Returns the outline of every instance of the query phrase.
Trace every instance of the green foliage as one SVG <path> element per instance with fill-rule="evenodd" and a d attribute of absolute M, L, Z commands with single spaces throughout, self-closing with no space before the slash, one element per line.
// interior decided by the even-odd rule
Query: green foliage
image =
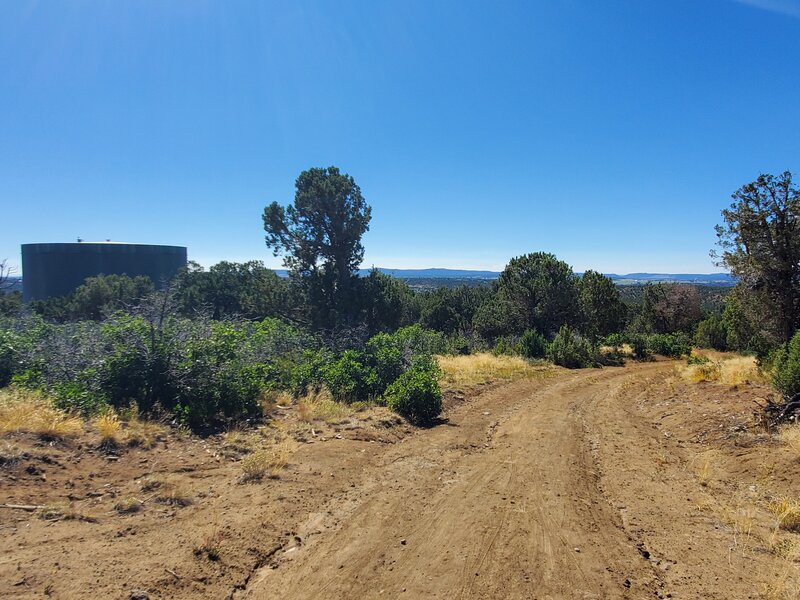
<path fill-rule="evenodd" d="M 760 333 L 781 343 L 788 341 L 800 326 L 800 279 L 797 274 L 800 261 L 800 188 L 793 184 L 791 172 L 787 171 L 778 176 L 762 174 L 754 181 L 743 186 L 732 195 L 733 201 L 729 208 L 722 211 L 724 225 L 717 227 L 718 244 L 722 250 L 721 261 L 742 284 L 740 291 L 742 295 L 757 297 L 753 313 L 758 316 Z"/>
<path fill-rule="evenodd" d="M 633 355 L 636 360 L 645 361 L 650 359 L 652 355 L 652 352 L 649 345 L 647 336 L 640 334 L 635 334 L 629 337 L 633 352 Z"/>
<path fill-rule="evenodd" d="M 365 363 L 364 358 L 360 353 L 353 350 L 346 350 L 338 359 L 325 366 L 322 373 L 324 383 L 335 400 L 348 403 L 366 400 L 370 397 L 371 388 L 370 384 L 377 378 L 374 373 Z"/>
<path fill-rule="evenodd" d="M 496 338 L 494 346 L 492 348 L 492 354 L 497 356 L 508 355 L 506 356 L 516 355 L 518 352 L 517 339 L 511 336 L 501 336 Z"/>
<path fill-rule="evenodd" d="M 800 393 L 800 332 L 796 332 L 789 343 L 784 345 L 775 352 L 772 364 L 772 382 L 775 388 L 787 399 L 791 399 Z"/>
<path fill-rule="evenodd" d="M 387 406 L 414 424 L 423 426 L 432 424 L 442 411 L 442 397 L 435 370 L 427 359 L 421 359 L 418 363 L 404 373 L 388 387 L 385 395 Z"/>
<path fill-rule="evenodd" d="M 372 334 L 384 331 L 393 331 L 400 327 L 408 325 L 417 320 L 419 311 L 416 296 L 407 283 L 373 269 L 367 277 L 357 279 L 356 291 L 361 312 L 361 317 L 368 330 Z"/>
<path fill-rule="evenodd" d="M 624 325 L 626 314 L 626 308 L 620 298 L 620 294 L 612 280 L 597 272 L 588 270 L 578 280 L 578 300 L 581 313 L 582 329 L 591 339 L 595 340 L 599 337 L 620 331 Z"/>
<path fill-rule="evenodd" d="M 529 359 L 538 359 L 546 357 L 548 349 L 548 343 L 544 336 L 534 330 L 528 329 L 520 337 L 517 345 L 518 353 Z"/>
<path fill-rule="evenodd" d="M 177 278 L 177 297 L 182 313 L 189 316 L 206 309 L 215 320 L 238 317 L 250 320 L 259 320 L 289 313 L 290 295 L 289 284 L 273 271 L 264 267 L 262 261 L 251 261 L 244 263 L 235 263 L 223 261 L 205 271 L 199 264 L 191 263 Z"/>
<path fill-rule="evenodd" d="M 549 253 L 537 252 L 512 259 L 501 274 L 497 283 L 498 296 L 510 304 L 518 323 L 513 333 L 521 334 L 525 329 L 534 329 L 548 335 L 555 333 L 563 325 L 577 322 L 579 313 L 578 298 L 576 281 L 570 266 Z"/>
<path fill-rule="evenodd" d="M 4 292 L 0 289 L 0 317 L 14 316 L 21 311 L 23 305 L 22 300 L 22 293 L 18 291 L 8 292 Z"/>
<path fill-rule="evenodd" d="M 371 208 L 366 204 L 359 187 L 351 176 L 341 173 L 337 167 L 313 168 L 302 172 L 296 181 L 294 203 L 285 208 L 274 202 L 264 208 L 263 217 L 266 244 L 276 254 L 284 253 L 284 262 L 298 282 L 302 284 L 312 323 L 317 327 L 329 329 L 348 324 L 353 319 L 353 310 L 358 308 L 358 303 L 354 301 L 354 273 L 363 259 L 364 250 L 360 239 L 368 229 L 371 216 Z"/>
<path fill-rule="evenodd" d="M 21 342 L 13 332 L 5 330 L 0 330 L 0 387 L 4 387 L 11 383 L 12 377 L 14 373 L 15 359 L 16 349 Z"/>
<path fill-rule="evenodd" d="M 568 325 L 563 325 L 559 330 L 557 334 L 549 345 L 548 356 L 555 364 L 569 368 L 584 368 L 594 366 L 597 362 L 595 349 L 588 340 L 575 332 Z"/>
<path fill-rule="evenodd" d="M 680 333 L 674 334 L 653 334 L 646 337 L 646 341 L 648 352 L 674 358 L 680 358 L 691 353 L 691 341 L 687 334 Z"/>
<path fill-rule="evenodd" d="M 701 348 L 710 348 L 722 351 L 727 349 L 728 330 L 725 321 L 721 315 L 715 313 L 709 316 L 698 324 L 694 337 L 694 344 Z"/>

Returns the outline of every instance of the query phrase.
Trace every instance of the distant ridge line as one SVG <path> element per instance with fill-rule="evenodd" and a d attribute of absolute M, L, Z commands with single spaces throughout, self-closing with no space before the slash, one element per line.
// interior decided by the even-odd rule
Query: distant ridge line
<path fill-rule="evenodd" d="M 716 273 L 702 274 L 680 273 L 675 274 L 665 273 L 651 273 L 642 272 L 625 274 L 608 273 L 604 274 L 614 281 L 623 284 L 632 284 L 669 282 L 692 283 L 709 285 L 732 286 L 737 282 L 729 273 Z M 410 269 L 401 269 L 376 267 L 378 271 L 401 279 L 463 279 L 492 280 L 497 278 L 501 273 L 496 271 L 438 268 Z M 359 275 L 364 276 L 368 275 L 372 269 L 359 269 Z M 275 272 L 282 276 L 289 275 L 285 269 L 279 269 Z"/>

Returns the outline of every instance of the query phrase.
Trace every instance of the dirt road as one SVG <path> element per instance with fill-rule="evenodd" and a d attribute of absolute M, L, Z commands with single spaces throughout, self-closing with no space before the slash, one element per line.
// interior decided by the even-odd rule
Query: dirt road
<path fill-rule="evenodd" d="M 728 598 L 757 597 L 757 578 L 741 570 L 751 558 L 732 553 L 730 535 L 697 512 L 700 487 L 661 431 L 643 420 L 630 405 L 648 376 L 663 374 L 671 365 L 655 363 L 624 368 L 569 373 L 547 382 L 520 381 L 488 392 L 451 414 L 448 424 L 412 437 L 390 448 L 354 485 L 352 497 L 334 500 L 300 526 L 297 534 L 302 542 L 256 573 L 241 598 L 581 598 L 711 597 Z"/>
<path fill-rule="evenodd" d="M 550 372 L 550 376 L 490 386 L 468 393 L 446 411 L 447 422 L 427 430 L 412 430 L 379 412 L 333 426 L 319 422 L 271 423 L 265 432 L 292 434 L 299 447 L 280 478 L 242 484 L 240 461 L 229 457 L 231 439 L 170 438 L 151 450 L 129 449 L 113 460 L 80 441 L 44 448 L 23 435 L 3 443 L 31 446 L 0 471 L 0 493 L 12 504 L 42 504 L 71 507 L 61 519 L 12 510 L 0 511 L 0 598 L 228 598 L 233 600 L 417 598 L 486 599 L 742 598 L 787 599 L 800 597 L 796 584 L 800 534 L 780 530 L 766 507 L 770 498 L 799 495 L 800 461 L 773 437 L 746 425 L 758 386 L 693 385 L 676 380 L 672 361 L 613 368 Z M 157 477 L 192 499 L 190 504 L 162 503 L 147 489 Z M 132 497 L 144 501 L 137 512 L 119 512 L 119 500 Z"/>

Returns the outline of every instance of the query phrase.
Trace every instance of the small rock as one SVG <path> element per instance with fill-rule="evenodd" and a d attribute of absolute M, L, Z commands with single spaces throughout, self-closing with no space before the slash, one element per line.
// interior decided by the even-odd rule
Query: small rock
<path fill-rule="evenodd" d="M 133 590 L 130 595 L 130 600 L 149 600 L 149 595 L 147 592 L 139 590 Z"/>
<path fill-rule="evenodd" d="M 405 545 L 407 544 L 407 540 L 405 539 L 401 539 L 400 541 L 401 545 Z"/>

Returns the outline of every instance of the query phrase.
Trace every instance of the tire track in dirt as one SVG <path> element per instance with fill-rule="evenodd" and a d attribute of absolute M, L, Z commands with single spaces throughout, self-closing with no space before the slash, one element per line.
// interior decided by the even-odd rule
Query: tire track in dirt
<path fill-rule="evenodd" d="M 376 469 L 364 474 L 355 496 L 342 507 L 330 502 L 327 530 L 312 541 L 257 573 L 248 589 L 237 598 L 376 598 L 380 597 L 437 598 L 633 598 L 651 595 L 660 585 L 653 570 L 624 529 L 619 513 L 606 500 L 598 486 L 598 476 L 579 406 L 604 396 L 623 381 L 664 366 L 655 364 L 616 369 L 572 372 L 547 381 L 520 381 L 487 392 L 450 415 L 450 423 L 418 434 L 386 450 Z M 494 432 L 486 444 L 486 432 Z"/>

